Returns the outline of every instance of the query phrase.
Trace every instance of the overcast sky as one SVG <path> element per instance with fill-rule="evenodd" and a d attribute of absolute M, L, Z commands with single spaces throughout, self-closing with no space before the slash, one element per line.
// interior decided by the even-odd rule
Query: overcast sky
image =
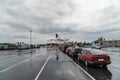
<path fill-rule="evenodd" d="M 22 41 L 26 43 L 29 43 L 29 30 L 32 29 L 32 33 L 33 43 L 43 43 L 47 40 L 51 38 L 55 38 L 55 33 L 59 34 L 61 38 L 69 38 L 70 40 L 77 41 L 93 41 L 100 37 L 104 37 L 104 38 L 112 40 L 113 39 L 120 39 L 120 0 L 0 0 L 0 42 L 13 42 Z"/>

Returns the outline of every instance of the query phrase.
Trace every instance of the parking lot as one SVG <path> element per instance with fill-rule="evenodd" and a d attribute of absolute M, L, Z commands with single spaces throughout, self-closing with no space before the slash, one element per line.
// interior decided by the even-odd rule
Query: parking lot
<path fill-rule="evenodd" d="M 0 51 L 0 80 L 91 80 L 95 78 L 97 80 L 119 80 L 120 68 L 120 63 L 119 65 L 120 57 L 120 48 L 104 48 L 101 50 L 108 52 L 109 56 L 110 55 L 112 63 L 105 68 L 103 68 L 99 66 L 90 66 L 86 67 L 83 62 L 79 62 L 74 58 L 75 59 L 68 58 L 70 57 L 60 51 L 59 52 L 58 54 L 59 56 L 58 60 L 56 60 L 56 54 L 55 50 L 51 49 L 42 48 L 40 49 L 33 49 L 31 54 L 31 50 L 23 50 L 19 51 L 15 50 L 4 51 Z M 82 70 L 78 67 L 80 67 L 84 70 Z M 85 70 L 86 72 L 82 71 Z M 87 73 L 89 74 L 86 74 Z"/>

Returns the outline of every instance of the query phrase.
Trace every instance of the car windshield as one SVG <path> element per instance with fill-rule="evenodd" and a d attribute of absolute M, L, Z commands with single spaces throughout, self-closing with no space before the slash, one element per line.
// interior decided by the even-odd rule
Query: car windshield
<path fill-rule="evenodd" d="M 83 50 L 81 48 L 77 48 L 76 50 L 75 48 L 75 52 L 81 52 Z"/>
<path fill-rule="evenodd" d="M 90 50 L 90 53 L 94 55 L 104 54 L 106 52 L 99 50 Z"/>

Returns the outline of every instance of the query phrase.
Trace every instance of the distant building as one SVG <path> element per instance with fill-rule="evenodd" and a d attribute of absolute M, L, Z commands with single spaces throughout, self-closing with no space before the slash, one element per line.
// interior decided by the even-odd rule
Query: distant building
<path fill-rule="evenodd" d="M 101 37 L 102 38 L 98 38 L 98 40 L 93 41 L 92 44 L 93 45 L 99 44 L 100 46 L 111 47 L 120 47 L 120 40 L 105 40 L 105 39 Z"/>
<path fill-rule="evenodd" d="M 7 49 L 8 47 L 8 45 L 2 44 L 0 44 L 0 50 Z"/>
<path fill-rule="evenodd" d="M 0 50 L 5 50 L 10 49 L 8 50 L 12 49 L 15 49 L 16 47 L 16 45 L 11 43 L 1 43 L 0 46 Z"/>
<path fill-rule="evenodd" d="M 109 47 L 120 47 L 120 40 L 106 40 L 108 41 L 103 41 L 103 45 Z"/>
<path fill-rule="evenodd" d="M 105 39 L 101 37 L 99 38 L 97 38 L 99 39 L 91 42 L 92 46 L 96 45 L 100 45 L 98 46 L 104 45 L 104 43 Z"/>

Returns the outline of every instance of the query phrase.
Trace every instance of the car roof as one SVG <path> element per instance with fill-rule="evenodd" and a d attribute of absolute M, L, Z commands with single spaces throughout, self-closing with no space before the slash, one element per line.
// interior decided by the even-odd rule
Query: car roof
<path fill-rule="evenodd" d="M 94 51 L 106 53 L 106 52 L 98 49 L 86 48 L 82 49 L 85 50 L 90 51 Z"/>
<path fill-rule="evenodd" d="M 90 50 L 94 50 L 97 51 L 95 50 L 102 51 L 98 49 L 87 48 L 83 48 L 83 50 L 92 51 Z"/>
<path fill-rule="evenodd" d="M 91 50 L 91 48 L 83 48 L 83 50 Z"/>
<path fill-rule="evenodd" d="M 82 49 L 82 47 L 75 47 L 75 49 Z"/>

